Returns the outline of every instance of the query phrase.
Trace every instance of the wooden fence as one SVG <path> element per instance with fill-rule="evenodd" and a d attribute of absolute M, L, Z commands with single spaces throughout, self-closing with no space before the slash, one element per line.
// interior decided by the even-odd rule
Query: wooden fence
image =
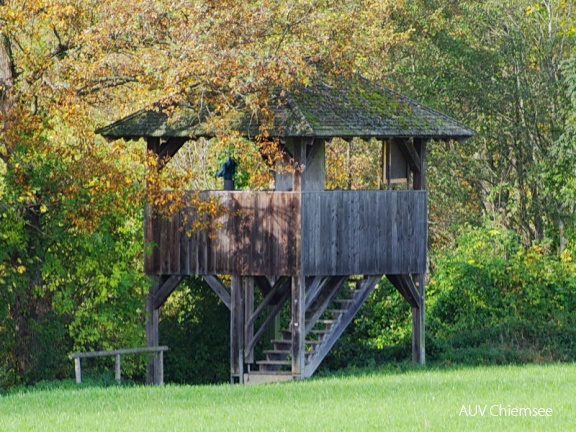
<path fill-rule="evenodd" d="M 168 350 L 168 346 L 159 346 L 155 347 L 149 347 L 113 350 L 76 353 L 70 354 L 69 358 L 74 359 L 75 365 L 75 375 L 77 383 L 81 383 L 82 379 L 81 364 L 81 359 L 108 356 L 115 356 L 115 379 L 119 381 L 121 380 L 121 356 L 123 355 L 147 353 L 157 355 L 158 357 L 160 370 L 158 375 L 160 380 L 156 383 L 161 385 L 164 383 L 163 374 L 163 352 Z"/>

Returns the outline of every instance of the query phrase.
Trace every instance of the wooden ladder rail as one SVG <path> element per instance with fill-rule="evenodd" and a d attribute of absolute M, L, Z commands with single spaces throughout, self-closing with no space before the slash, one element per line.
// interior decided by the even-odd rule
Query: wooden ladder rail
<path fill-rule="evenodd" d="M 331 332 L 327 334 L 323 342 L 318 348 L 315 354 L 311 356 L 305 367 L 304 376 L 309 378 L 313 374 L 332 347 L 350 323 L 364 302 L 373 290 L 377 283 L 381 278 L 381 276 L 369 276 L 359 282 L 360 286 L 359 293 L 334 325 Z"/>
<path fill-rule="evenodd" d="M 311 313 L 309 317 L 306 317 L 307 324 L 305 330 L 305 335 L 308 335 L 320 317 L 326 310 L 331 302 L 348 278 L 348 276 L 341 277 L 331 277 L 327 278 L 326 283 L 323 283 L 323 288 L 329 290 L 325 293 L 325 297 L 321 300 L 319 304 L 315 305 L 314 302 L 310 305 L 310 309 L 306 311 Z M 319 293 L 316 294 L 316 301 L 319 297 Z"/>

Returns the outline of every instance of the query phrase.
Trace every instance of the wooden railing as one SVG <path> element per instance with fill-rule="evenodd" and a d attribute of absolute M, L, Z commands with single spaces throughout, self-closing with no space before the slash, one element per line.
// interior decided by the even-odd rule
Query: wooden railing
<path fill-rule="evenodd" d="M 413 274 L 424 273 L 426 268 L 427 229 L 426 191 L 340 191 L 303 193 L 302 197 L 301 262 L 303 273 L 307 275 L 352 275 Z"/>
<path fill-rule="evenodd" d="M 217 197 L 226 210 L 213 231 L 186 232 L 181 214 L 171 218 L 147 218 L 146 243 L 154 245 L 154 252 L 146 258 L 145 268 L 148 275 L 228 274 L 245 275 L 294 275 L 301 269 L 305 275 L 341 275 L 360 274 L 371 275 L 425 273 L 426 263 L 427 226 L 426 191 L 330 191 L 297 193 L 292 192 L 218 192 L 204 193 L 211 197 Z"/>
<path fill-rule="evenodd" d="M 159 380 L 158 384 L 162 385 L 164 383 L 163 376 L 163 352 L 168 350 L 168 346 L 159 346 L 155 347 L 149 347 L 102 351 L 74 353 L 69 356 L 75 363 L 75 374 L 77 384 L 82 383 L 81 363 L 81 359 L 108 356 L 115 356 L 115 378 L 118 382 L 121 380 L 121 361 L 120 359 L 122 355 L 137 354 L 147 353 L 157 355 L 159 362 Z"/>
<path fill-rule="evenodd" d="M 225 210 L 223 216 L 214 221 L 214 229 L 193 231 L 187 229 L 194 221 L 186 220 L 181 213 L 169 219 L 162 216 L 146 219 L 146 243 L 155 245 L 155 250 L 146 258 L 145 267 L 146 274 L 200 274 L 287 275 L 294 274 L 298 262 L 297 239 L 300 234 L 300 194 L 289 192 L 231 192 L 217 191 L 203 192 L 200 196 L 216 197 Z"/>

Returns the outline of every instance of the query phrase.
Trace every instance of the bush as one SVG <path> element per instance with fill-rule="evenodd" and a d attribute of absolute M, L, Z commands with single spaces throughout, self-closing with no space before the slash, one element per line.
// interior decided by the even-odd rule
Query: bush
<path fill-rule="evenodd" d="M 428 286 L 427 333 L 437 349 L 433 352 L 432 359 L 451 362 L 474 363 L 513 363 L 555 361 L 571 361 L 576 359 L 573 337 L 576 333 L 576 279 L 574 273 L 575 267 L 568 251 L 560 257 L 553 256 L 542 246 L 523 247 L 518 236 L 511 232 L 492 229 L 469 229 L 459 238 L 457 248 L 438 255 L 433 276 Z"/>

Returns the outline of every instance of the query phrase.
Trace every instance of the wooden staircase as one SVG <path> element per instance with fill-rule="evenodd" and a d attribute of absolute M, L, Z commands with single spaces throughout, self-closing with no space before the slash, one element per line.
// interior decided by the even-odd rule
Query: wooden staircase
<path fill-rule="evenodd" d="M 335 343 L 350 323 L 379 280 L 381 276 L 368 276 L 356 281 L 353 289 L 348 288 L 350 284 L 345 284 L 349 277 L 319 277 L 313 278 L 307 287 L 305 323 L 305 357 L 304 378 L 310 377 L 314 373 Z M 257 361 L 258 371 L 252 371 L 247 378 L 246 383 L 282 381 L 292 379 L 291 369 L 292 337 L 291 322 L 288 329 L 281 330 L 281 338 L 271 340 L 271 349 L 263 351 L 267 359 L 261 361 Z"/>

